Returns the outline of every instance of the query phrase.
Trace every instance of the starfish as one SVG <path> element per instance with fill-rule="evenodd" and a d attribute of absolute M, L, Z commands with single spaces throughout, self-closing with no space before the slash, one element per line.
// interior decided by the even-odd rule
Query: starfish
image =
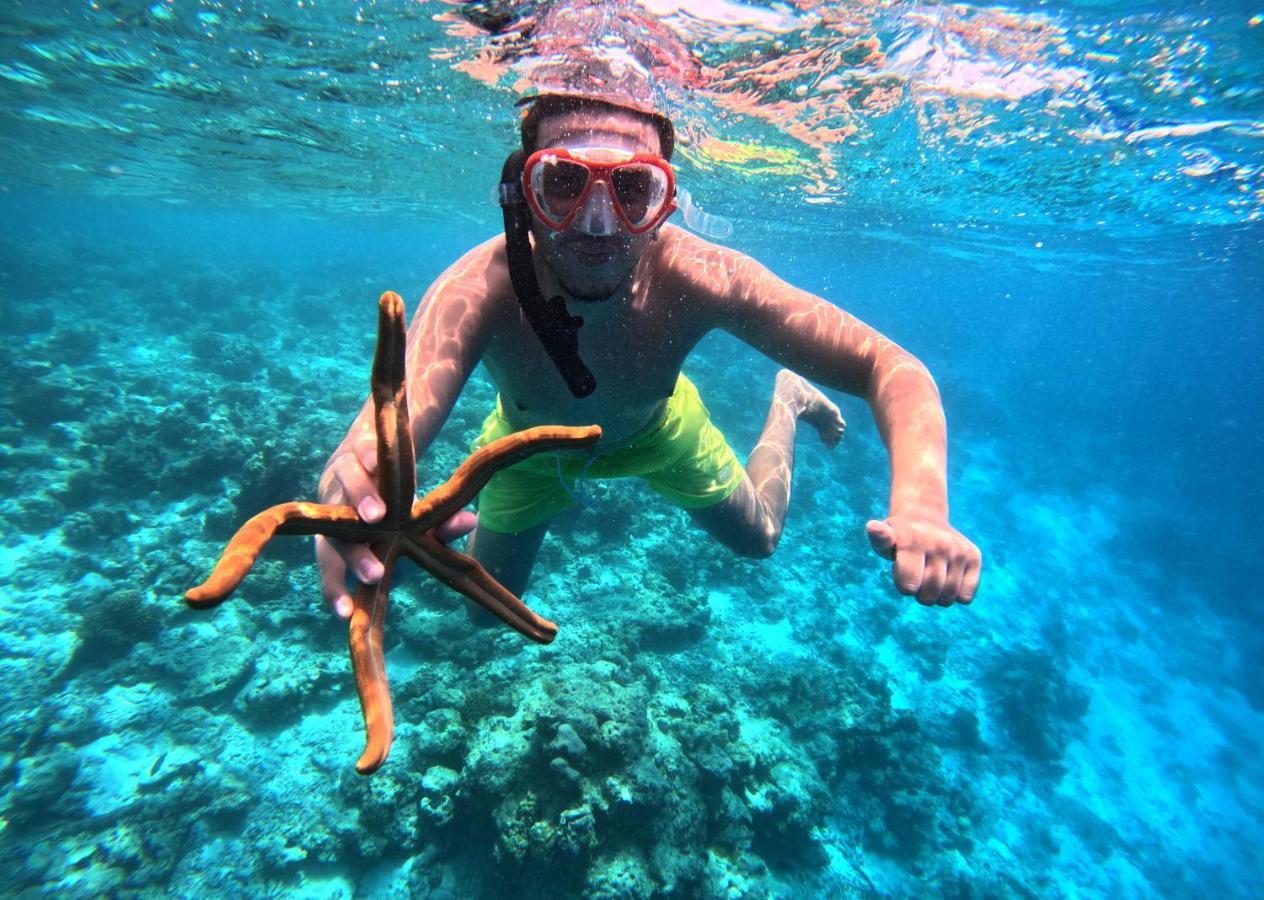
<path fill-rule="evenodd" d="M 245 577 L 269 540 L 276 535 L 321 535 L 348 542 L 368 544 L 383 563 L 384 573 L 378 584 L 360 584 L 354 593 L 349 642 L 352 667 L 365 723 L 366 747 L 354 767 L 360 774 L 371 774 L 385 762 L 393 739 L 393 713 L 383 654 L 384 623 L 394 565 L 401 556 L 407 556 L 445 585 L 475 601 L 529 639 L 545 645 L 555 638 L 558 626 L 534 613 L 472 558 L 443 544 L 434 531 L 470 501 L 497 471 L 539 452 L 592 445 L 601 438 L 601 427 L 538 426 L 500 438 L 472 453 L 444 483 L 417 500 L 414 444 L 409 427 L 405 364 L 406 341 L 404 303 L 398 294 L 388 291 L 380 297 L 378 336 L 372 373 L 372 385 L 379 464 L 376 482 L 387 509 L 378 523 L 364 523 L 351 506 L 294 501 L 273 506 L 250 518 L 231 539 L 206 582 L 186 592 L 184 601 L 194 609 L 209 609 L 225 601 Z"/>

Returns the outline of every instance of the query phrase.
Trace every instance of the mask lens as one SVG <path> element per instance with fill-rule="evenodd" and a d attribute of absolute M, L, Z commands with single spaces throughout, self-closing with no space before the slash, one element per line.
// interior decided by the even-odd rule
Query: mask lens
<path fill-rule="evenodd" d="M 531 188 L 540 207 L 553 221 L 561 221 L 571 212 L 583 194 L 589 179 L 588 168 L 575 162 L 553 157 L 545 157 L 531 169 Z"/>
<path fill-rule="evenodd" d="M 611 173 L 611 182 L 615 197 L 628 220 L 634 228 L 641 228 L 653 220 L 662 210 L 667 201 L 668 181 L 666 173 L 660 168 L 649 164 L 637 163 L 618 167 Z"/>

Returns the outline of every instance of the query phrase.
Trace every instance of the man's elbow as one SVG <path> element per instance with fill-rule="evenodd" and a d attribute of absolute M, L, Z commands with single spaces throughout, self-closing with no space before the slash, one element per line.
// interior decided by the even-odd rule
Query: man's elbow
<path fill-rule="evenodd" d="M 913 401 L 923 403 L 931 401 L 939 405 L 940 395 L 936 383 L 928 368 L 912 354 L 902 352 L 899 356 L 876 366 L 871 376 L 868 394 L 871 405 L 887 405 L 899 402 Z"/>

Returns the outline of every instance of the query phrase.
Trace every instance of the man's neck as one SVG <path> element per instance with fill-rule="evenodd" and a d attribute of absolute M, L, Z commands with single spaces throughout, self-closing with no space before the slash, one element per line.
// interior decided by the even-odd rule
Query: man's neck
<path fill-rule="evenodd" d="M 542 290 L 546 296 L 560 295 L 564 299 L 569 314 L 583 317 L 585 321 L 600 322 L 619 315 L 627 306 L 638 265 L 615 289 L 612 293 L 604 297 L 597 297 L 578 295 L 567 289 L 554 271 L 547 264 L 539 267 L 542 271 Z"/>

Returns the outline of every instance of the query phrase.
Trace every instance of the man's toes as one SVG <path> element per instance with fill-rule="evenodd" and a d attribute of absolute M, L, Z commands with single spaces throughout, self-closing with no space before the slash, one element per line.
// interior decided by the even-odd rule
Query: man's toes
<path fill-rule="evenodd" d="M 827 447 L 834 447 L 841 441 L 845 428 L 845 422 L 838 407 L 817 388 L 801 376 L 787 369 L 782 369 L 777 375 L 777 392 L 784 401 L 798 409 L 798 418 L 814 427 Z"/>
<path fill-rule="evenodd" d="M 817 429 L 822 441 L 829 447 L 834 447 L 841 441 L 845 428 L 845 423 L 838 407 L 822 394 L 818 390 L 802 415 L 803 419 L 813 425 Z"/>

